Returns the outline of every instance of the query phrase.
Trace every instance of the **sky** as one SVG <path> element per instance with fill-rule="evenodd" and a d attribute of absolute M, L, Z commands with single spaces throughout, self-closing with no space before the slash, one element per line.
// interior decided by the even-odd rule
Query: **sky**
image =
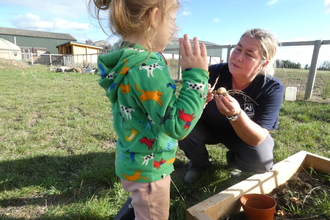
<path fill-rule="evenodd" d="M 175 37 L 180 37 L 184 34 L 188 34 L 190 38 L 197 37 L 201 40 L 223 45 L 228 44 L 236 44 L 242 34 L 247 30 L 253 28 L 261 28 L 266 29 L 275 35 L 279 42 L 296 41 L 330 40 L 330 0 L 214 0 L 183 0 L 181 3 L 181 8 L 177 15 L 177 23 L 180 29 Z M 98 21 L 89 14 L 87 4 L 87 0 L 25 0 L 0 0 L 0 27 L 4 27 L 63 33 L 71 34 L 79 42 L 84 43 L 89 39 L 93 41 L 105 40 L 112 44 L 118 39 L 112 37 L 110 32 L 107 27 L 107 19 L 102 21 L 108 34 L 105 34 L 99 26 Z"/>

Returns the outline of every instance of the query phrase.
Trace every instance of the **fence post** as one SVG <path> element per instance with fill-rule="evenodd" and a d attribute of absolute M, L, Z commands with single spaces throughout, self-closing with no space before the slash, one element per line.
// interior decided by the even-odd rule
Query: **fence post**
<path fill-rule="evenodd" d="M 314 43 L 314 47 L 312 59 L 309 72 L 307 84 L 306 83 L 305 99 L 309 99 L 312 97 L 312 93 L 314 85 L 316 74 L 318 57 L 320 48 L 322 43 L 322 40 L 316 40 Z"/>
<path fill-rule="evenodd" d="M 227 48 L 227 57 L 225 58 L 227 58 L 226 62 L 229 63 L 231 48 L 232 50 L 233 45 L 228 45 Z"/>
<path fill-rule="evenodd" d="M 181 75 L 181 71 L 180 58 L 181 60 L 180 48 L 179 51 L 178 56 L 179 54 L 178 59 L 178 81 L 181 80 L 182 80 Z"/>
<path fill-rule="evenodd" d="M 31 64 L 33 67 L 34 63 L 34 55 L 31 51 L 30 56 L 31 60 Z"/>

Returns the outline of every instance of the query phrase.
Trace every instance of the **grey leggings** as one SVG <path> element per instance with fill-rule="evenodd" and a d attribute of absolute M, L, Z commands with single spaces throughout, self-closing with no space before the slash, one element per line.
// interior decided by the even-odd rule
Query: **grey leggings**
<path fill-rule="evenodd" d="M 209 155 L 207 150 L 205 144 L 214 144 L 221 143 L 225 145 L 228 149 L 226 156 L 227 162 L 229 167 L 239 169 L 243 171 L 261 173 L 267 172 L 272 168 L 273 164 L 273 153 L 274 141 L 272 137 L 268 134 L 266 138 L 260 145 L 256 146 L 251 146 L 240 140 L 229 143 L 225 143 L 221 140 L 224 138 L 219 135 L 213 135 L 209 133 L 202 123 L 199 122 L 190 134 L 184 139 L 179 141 L 179 146 L 185 153 L 185 155 L 191 160 L 188 164 L 190 170 L 201 171 L 211 165 L 211 162 L 209 160 Z"/>

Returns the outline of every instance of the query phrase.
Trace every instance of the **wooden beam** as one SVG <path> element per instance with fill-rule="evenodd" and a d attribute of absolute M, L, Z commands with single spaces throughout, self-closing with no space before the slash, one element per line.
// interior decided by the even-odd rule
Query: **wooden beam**
<path fill-rule="evenodd" d="M 240 209 L 239 198 L 243 195 L 249 193 L 255 193 L 266 194 L 271 192 L 275 188 L 284 183 L 291 178 L 293 174 L 300 170 L 302 166 L 305 170 L 312 166 L 316 170 L 322 172 L 330 173 L 330 159 L 315 155 L 305 151 L 301 151 L 274 165 L 273 169 L 269 172 L 262 174 L 256 174 L 245 180 L 240 182 L 213 196 L 187 209 L 186 216 L 186 220 L 205 220 L 207 215 L 209 219 L 216 220 L 222 217 L 239 211 Z"/>

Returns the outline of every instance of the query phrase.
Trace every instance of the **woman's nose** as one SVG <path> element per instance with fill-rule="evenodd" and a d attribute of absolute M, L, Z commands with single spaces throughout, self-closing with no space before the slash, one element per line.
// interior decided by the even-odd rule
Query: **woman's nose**
<path fill-rule="evenodd" d="M 239 53 L 238 55 L 237 53 L 237 60 L 240 62 L 242 62 L 243 58 L 243 53 Z"/>

